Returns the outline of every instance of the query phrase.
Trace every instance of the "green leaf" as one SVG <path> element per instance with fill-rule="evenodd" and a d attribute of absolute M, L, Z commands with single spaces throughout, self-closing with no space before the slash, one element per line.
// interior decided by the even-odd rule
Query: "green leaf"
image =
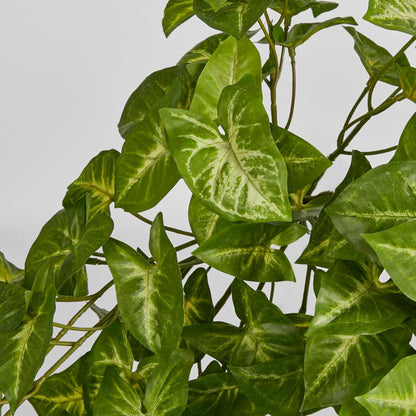
<path fill-rule="evenodd" d="M 285 161 L 288 172 L 288 193 L 294 193 L 311 183 L 330 167 L 332 163 L 320 152 L 306 141 L 297 136 L 289 131 L 274 125 L 271 125 L 272 134 L 276 144 Z"/>
<path fill-rule="evenodd" d="M 4 332 L 13 331 L 22 321 L 25 315 L 26 311 L 27 298 L 30 297 L 31 292 L 27 291 L 20 286 L 13 284 L 2 282 L 0 282 L 0 333 Z"/>
<path fill-rule="evenodd" d="M 415 174 L 416 162 L 411 161 L 407 162 L 395 162 L 374 168 L 349 185 L 326 210 L 337 229 L 361 252 L 377 261 L 377 257 L 371 247 L 366 243 L 361 234 L 385 230 L 410 220 L 416 218 L 416 178 Z"/>
<path fill-rule="evenodd" d="M 376 387 L 367 393 L 355 399 L 366 408 L 372 416 L 416 416 L 416 393 L 415 389 L 416 381 L 416 356 L 404 357 L 381 381 Z"/>
<path fill-rule="evenodd" d="M 202 323 L 212 322 L 214 315 L 214 309 L 210 290 L 206 270 L 202 268 L 197 268 L 188 279 L 184 287 L 185 298 L 184 305 L 184 311 L 185 315 L 184 320 L 184 326 Z"/>
<path fill-rule="evenodd" d="M 230 366 L 229 370 L 235 378 L 240 389 L 257 407 L 267 413 L 276 414 L 277 408 L 279 416 L 298 416 L 303 397 L 303 355 L 288 357 L 277 360 L 246 367 L 236 367 Z"/>
<path fill-rule="evenodd" d="M 38 268 L 45 264 L 50 265 L 54 271 L 56 287 L 59 293 L 73 295 L 74 287 L 64 291 L 60 290 L 74 274 L 81 272 L 88 258 L 107 241 L 113 229 L 113 222 L 107 213 L 98 214 L 88 222 L 85 201 L 82 200 L 73 207 L 59 211 L 45 224 L 30 250 L 27 257 L 25 267 L 26 271 L 24 283 L 26 288 L 30 288 Z"/>
<path fill-rule="evenodd" d="M 413 0 L 369 0 L 369 6 L 364 18 L 366 20 L 374 24 L 384 28 L 404 32 L 414 36 L 416 35 L 416 5 Z"/>
<path fill-rule="evenodd" d="M 400 293 L 392 282 L 380 283 L 378 279 L 382 269 L 373 263 L 360 265 L 353 262 L 338 261 L 329 270 L 320 288 L 316 304 L 315 315 L 306 336 L 320 335 L 343 334 L 347 335 L 366 334 L 375 334 L 398 326 L 407 316 L 406 311 L 401 306 Z"/>
<path fill-rule="evenodd" d="M 193 0 L 169 0 L 164 10 L 164 14 L 162 22 L 164 32 L 167 37 L 180 25 L 186 21 L 194 15 L 193 6 Z"/>
<path fill-rule="evenodd" d="M 372 234 L 363 234 L 362 236 L 365 240 L 375 251 L 381 263 L 396 284 L 404 294 L 416 302 L 416 270 L 415 266 L 416 256 L 416 220 L 412 220 L 387 230 Z"/>
<path fill-rule="evenodd" d="M 152 264 L 138 252 L 122 242 L 112 239 L 104 246 L 104 252 L 115 282 L 116 292 L 121 315 L 127 327 L 134 337 L 147 348 L 156 353 L 169 352 L 176 348 L 183 326 L 183 303 L 182 282 L 175 251 L 167 236 L 163 226 L 161 213 L 154 220 L 150 233 L 150 242 L 149 247 L 156 264 Z"/>
<path fill-rule="evenodd" d="M 189 75 L 185 65 L 179 65 L 172 67 L 166 68 L 155 72 L 148 76 L 130 96 L 123 110 L 118 126 L 120 134 L 125 137 L 130 130 L 141 122 L 153 106 L 160 100 L 167 95 L 171 88 L 174 80 L 179 78 L 182 85 L 186 86 L 190 84 Z M 189 92 L 193 92 L 191 88 Z"/>
<path fill-rule="evenodd" d="M 93 416 L 142 416 L 141 407 L 141 401 L 139 396 L 135 390 L 124 379 L 119 376 L 119 371 L 112 366 L 108 366 L 105 371 L 98 395 L 94 407 Z"/>
<path fill-rule="evenodd" d="M 229 221 L 243 220 L 249 222 L 291 221 L 291 214 L 286 187 L 286 168 L 282 157 L 274 144 L 270 131 L 268 117 L 263 107 L 261 95 L 252 78 L 248 76 L 238 83 L 224 89 L 218 105 L 220 121 L 226 133 L 224 137 L 218 130 L 215 124 L 203 116 L 183 110 L 161 109 L 162 120 L 168 132 L 170 148 L 182 176 L 189 187 L 208 207 Z"/>
<path fill-rule="evenodd" d="M 17 267 L 8 261 L 7 260 L 2 252 L 0 252 L 0 282 L 13 283 L 19 283 L 23 280 L 24 276 L 24 270 Z"/>
<path fill-rule="evenodd" d="M 228 0 L 206 0 L 212 8 L 214 11 L 218 11 L 221 7 L 223 7 L 227 1 Z"/>
<path fill-rule="evenodd" d="M 364 262 L 367 260 L 366 256 L 356 250 L 353 245 L 349 243 L 347 239 L 333 226 L 329 241 L 328 246 L 325 253 L 326 255 L 336 259 L 351 260 L 359 263 Z"/>
<path fill-rule="evenodd" d="M 188 381 L 189 373 L 194 361 L 192 351 L 181 349 L 173 351 L 169 358 L 165 357 L 161 357 L 160 362 L 152 371 L 147 384 L 144 402 L 149 416 L 180 416 L 185 409 L 188 397 Z"/>
<path fill-rule="evenodd" d="M 189 395 L 188 404 L 183 416 L 210 416 L 214 415 L 229 416 L 263 416 L 264 412 L 255 408 L 254 404 L 248 400 L 246 396 L 240 392 L 234 379 L 230 373 L 223 373 L 221 374 L 210 374 L 191 381 L 189 384 Z"/>
<path fill-rule="evenodd" d="M 324 407 L 342 404 L 345 399 L 351 392 L 358 381 L 386 365 L 395 358 L 406 354 L 408 350 L 408 343 L 412 334 L 402 326 L 377 335 L 346 335 L 312 336 L 307 339 L 305 357 L 305 395 L 302 410 Z"/>
<path fill-rule="evenodd" d="M 352 27 L 344 27 L 354 40 L 354 48 L 370 77 L 378 77 L 380 73 L 383 73 L 380 80 L 389 84 L 397 86 L 400 86 L 400 80 L 395 66 L 391 66 L 386 70 L 383 68 L 392 60 L 392 55 L 384 48 L 378 45 Z M 401 55 L 396 62 L 398 64 L 403 67 L 409 67 L 409 62 L 405 55 Z"/>
<path fill-rule="evenodd" d="M 323 210 L 318 218 L 312 230 L 311 236 L 307 247 L 297 261 L 296 263 L 313 265 L 329 268 L 335 260 L 329 256 L 328 251 L 334 248 L 329 243 L 334 231 L 336 230 L 325 209 Z M 366 172 L 372 168 L 365 156 L 357 151 L 353 151 L 350 167 L 345 178 L 337 188 L 333 197 L 326 206 L 327 208 L 346 187 L 350 183 L 361 176 Z M 333 239 L 332 244 L 335 243 L 334 237 Z"/>
<path fill-rule="evenodd" d="M 285 9 L 285 0 L 275 0 L 272 5 L 272 8 L 277 11 L 281 14 L 284 12 L 284 16 L 291 17 L 300 13 L 306 10 L 311 9 L 314 17 L 316 17 L 323 13 L 328 12 L 338 7 L 338 3 L 333 2 L 310 0 L 288 0 Z"/>
<path fill-rule="evenodd" d="M 306 233 L 305 228 L 296 224 L 282 225 L 260 224 L 237 224 L 228 227 L 217 233 L 195 250 L 193 254 L 212 267 L 242 279 L 261 282 L 286 280 L 295 281 L 295 277 L 290 263 L 283 251 L 273 248 L 271 244 L 283 246 L 289 244 Z M 284 234 L 294 227 L 297 232 L 292 239 L 286 240 Z M 283 239 L 279 238 L 283 233 Z"/>
<path fill-rule="evenodd" d="M 345 24 L 353 25 L 357 24 L 355 20 L 351 17 L 347 17 L 343 18 L 338 17 L 321 22 L 313 23 L 302 23 L 294 25 L 290 30 L 285 41 L 279 42 L 277 43 L 283 46 L 290 48 L 295 48 L 307 41 L 313 35 L 322 30 L 333 26 Z"/>
<path fill-rule="evenodd" d="M 115 178 L 115 187 L 116 207 L 120 207 L 129 212 L 140 212 L 154 207 L 170 191 L 180 178 L 180 176 L 166 143 L 165 131 L 161 125 L 159 110 L 165 107 L 177 107 L 181 98 L 181 88 L 179 80 L 175 80 L 170 91 L 152 107 L 141 122 L 130 129 L 124 136 L 126 140 L 116 167 Z"/>
<path fill-rule="evenodd" d="M 83 394 L 82 381 L 83 367 L 85 363 L 85 355 L 65 370 L 59 373 L 53 375 L 46 379 L 37 393 L 32 397 L 29 400 L 39 415 L 52 416 L 60 416 L 65 411 L 72 416 L 85 416 L 86 412 L 83 400 Z"/>
<path fill-rule="evenodd" d="M 243 282 L 235 279 L 232 287 L 234 303 L 237 315 L 245 325 L 239 328 L 220 322 L 189 326 L 184 328 L 182 336 L 189 344 L 226 364 L 237 366 L 246 366 L 262 362 L 266 362 L 290 355 L 295 355 L 303 353 L 303 341 L 292 321 L 281 312 L 279 308 L 269 301 L 264 294 L 255 291 Z"/>
<path fill-rule="evenodd" d="M 416 160 L 416 142 L 414 138 L 416 134 L 416 112 L 410 119 L 406 125 L 400 138 L 397 149 L 391 161 L 403 161 Z"/>
<path fill-rule="evenodd" d="M 194 95 L 189 109 L 193 112 L 203 115 L 213 120 L 219 119 L 218 108 L 218 103 L 223 89 L 240 81 L 244 76 L 248 74 L 252 75 L 257 86 L 260 88 L 262 79 L 261 68 L 261 61 L 259 53 L 251 41 L 246 36 L 238 41 L 231 36 L 219 45 L 208 61 L 197 82 Z"/>
<path fill-rule="evenodd" d="M 213 0 L 194 0 L 194 12 L 201 20 L 209 26 L 220 31 L 227 33 L 233 36 L 237 39 L 241 39 L 267 9 L 274 0 L 233 0 L 229 1 Z M 218 9 L 219 3 L 223 3 L 222 7 Z M 215 1 L 214 8 L 210 5 Z"/>
<path fill-rule="evenodd" d="M 68 190 L 63 201 L 63 207 L 69 208 L 77 203 L 88 194 L 91 196 L 89 213 L 90 217 L 89 220 L 97 214 L 105 212 L 114 199 L 114 185 L 115 165 L 120 153 L 115 150 L 107 150 L 100 153 L 91 160 L 84 169 L 79 177 L 68 186 Z"/>
<path fill-rule="evenodd" d="M 234 223 L 228 221 L 209 209 L 203 204 L 193 195 L 191 198 L 188 211 L 188 217 L 191 228 L 196 240 L 200 245 L 209 239 L 215 234 Z"/>
<path fill-rule="evenodd" d="M 45 263 L 39 267 L 32 286 L 32 297 L 24 320 L 15 330 L 5 333 L 0 333 L 0 389 L 5 395 L 13 413 L 25 395 L 32 386 L 33 381 L 45 358 L 52 334 L 52 325 L 55 308 L 55 290 L 52 271 Z"/>
<path fill-rule="evenodd" d="M 83 378 L 84 400 L 87 411 L 91 413 L 99 391 L 107 366 L 115 366 L 119 371 L 119 375 L 128 380 L 128 375 L 133 363 L 133 358 L 131 350 L 128 343 L 126 332 L 123 326 L 119 321 L 115 321 L 112 325 L 103 330 L 95 342 L 87 356 L 83 371 Z"/>
<path fill-rule="evenodd" d="M 411 67 L 407 68 L 400 67 L 396 65 L 400 80 L 400 85 L 406 98 L 410 99 L 411 101 L 416 102 L 416 68 Z"/>

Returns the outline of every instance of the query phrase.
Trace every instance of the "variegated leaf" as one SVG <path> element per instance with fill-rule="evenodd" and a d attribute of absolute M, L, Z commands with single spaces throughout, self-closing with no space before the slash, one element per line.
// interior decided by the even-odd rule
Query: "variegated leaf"
<path fill-rule="evenodd" d="M 163 122 L 168 132 L 170 149 L 182 176 L 189 187 L 208 207 L 230 221 L 242 220 L 248 222 L 291 221 L 291 214 L 287 191 L 287 173 L 283 159 L 276 147 L 270 132 L 268 117 L 263 107 L 260 92 L 251 77 L 247 76 L 237 84 L 225 88 L 222 94 L 218 105 L 220 121 L 225 131 L 225 137 L 220 133 L 214 123 L 203 116 L 183 110 L 162 109 L 161 114 Z"/>
<path fill-rule="evenodd" d="M 414 0 L 369 0 L 369 6 L 364 18 L 365 19 L 372 23 L 380 26 L 384 28 L 401 31 L 416 36 L 416 5 Z"/>
<path fill-rule="evenodd" d="M 367 409 L 371 416 L 416 416 L 416 356 L 412 355 L 404 358 L 385 376 L 375 388 L 363 395 L 355 398 L 357 401 Z"/>
<path fill-rule="evenodd" d="M 335 265 L 330 268 L 320 288 L 316 304 L 315 315 L 306 334 L 308 336 L 314 335 L 337 334 L 353 335 L 358 334 L 375 334 L 398 326 L 408 315 L 407 311 L 401 305 L 403 301 L 401 293 L 392 282 L 380 283 L 379 278 L 382 269 L 373 263 L 360 265 L 353 262 L 338 261 Z"/>
<path fill-rule="evenodd" d="M 30 300 L 31 292 L 26 290 L 22 287 L 15 284 L 0 282 L 0 332 L 8 332 L 14 330 L 22 321 L 26 312 L 27 304 Z"/>
<path fill-rule="evenodd" d="M 167 37 L 180 25 L 190 18 L 194 15 L 193 6 L 193 0 L 169 0 L 165 8 L 162 23 L 164 32 Z"/>
<path fill-rule="evenodd" d="M 218 102 L 224 88 L 240 81 L 244 76 L 248 74 L 252 75 L 256 84 L 260 88 L 262 79 L 260 55 L 253 43 L 246 37 L 238 41 L 231 36 L 219 45 L 208 61 L 197 82 L 194 95 L 189 109 L 193 112 L 203 115 L 214 121 L 219 118 L 218 111 Z"/>
<path fill-rule="evenodd" d="M 277 11 L 281 14 L 283 13 L 287 16 L 293 16 L 298 14 L 306 10 L 311 9 L 314 17 L 316 17 L 323 13 L 328 12 L 338 7 L 338 3 L 333 2 L 310 0 L 290 0 L 286 2 L 285 0 L 273 0 L 272 8 Z"/>
<path fill-rule="evenodd" d="M 24 276 L 24 270 L 17 267 L 8 261 L 7 260 L 2 252 L 0 252 L 0 282 L 13 283 L 19 283 L 23 280 Z"/>
<path fill-rule="evenodd" d="M 414 138 L 416 134 L 416 112 L 410 119 L 406 125 L 403 131 L 399 141 L 398 147 L 391 161 L 403 161 L 416 160 L 416 142 Z"/>
<path fill-rule="evenodd" d="M 400 85 L 403 92 L 404 96 L 414 102 L 416 102 L 416 68 L 410 67 L 396 67 L 397 69 L 400 81 Z"/>
<path fill-rule="evenodd" d="M 156 264 L 152 264 L 138 252 L 122 242 L 112 239 L 104 246 L 104 252 L 115 282 L 116 292 L 121 315 L 127 327 L 134 337 L 147 348 L 157 353 L 168 353 L 176 347 L 182 330 L 184 317 L 183 306 L 182 280 L 178 265 L 175 251 L 167 236 L 163 226 L 162 215 L 158 214 L 151 227 L 149 247 Z"/>
<path fill-rule="evenodd" d="M 397 357 L 407 354 L 411 335 L 409 331 L 403 327 L 399 327 L 376 335 L 346 335 L 312 336 L 307 339 L 305 357 L 305 393 L 302 410 L 305 410 L 342 404 L 345 399 L 351 392 L 358 381 L 386 365 Z"/>

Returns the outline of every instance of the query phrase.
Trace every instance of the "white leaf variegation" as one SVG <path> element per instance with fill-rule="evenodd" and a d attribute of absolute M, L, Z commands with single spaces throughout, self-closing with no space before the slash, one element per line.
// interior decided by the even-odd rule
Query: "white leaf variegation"
<path fill-rule="evenodd" d="M 260 91 L 251 77 L 247 76 L 240 82 L 223 90 L 218 106 L 220 122 L 224 129 L 225 137 L 220 133 L 216 125 L 204 116 L 184 110 L 161 109 L 161 118 L 167 130 L 169 146 L 181 174 L 188 186 L 200 199 L 208 207 L 229 221 L 263 222 L 274 221 L 291 221 L 291 214 L 287 191 L 287 171 L 282 157 L 275 145 L 271 134 L 267 115 L 262 104 Z"/>

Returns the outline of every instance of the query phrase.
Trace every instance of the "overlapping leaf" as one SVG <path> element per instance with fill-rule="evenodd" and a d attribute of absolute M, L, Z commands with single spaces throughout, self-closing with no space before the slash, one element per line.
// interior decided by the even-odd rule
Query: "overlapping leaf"
<path fill-rule="evenodd" d="M 378 279 L 382 269 L 373 263 L 360 265 L 353 262 L 338 261 L 329 271 L 320 288 L 316 304 L 315 315 L 306 336 L 319 335 L 343 334 L 347 335 L 364 334 L 375 334 L 398 326 L 407 316 L 407 312 L 401 305 L 400 292 L 392 282 L 380 283 Z"/>
<path fill-rule="evenodd" d="M 400 81 L 400 85 L 406 98 L 410 99 L 411 101 L 416 102 L 416 68 L 410 67 L 400 67 L 396 66 L 399 76 Z"/>
<path fill-rule="evenodd" d="M 67 290 L 60 290 L 73 275 L 81 273 L 88 258 L 107 241 L 113 229 L 113 222 L 107 213 L 99 214 L 87 222 L 87 214 L 84 200 L 82 200 L 72 207 L 58 212 L 45 224 L 30 250 L 27 257 L 25 266 L 26 270 L 24 284 L 26 288 L 30 289 L 38 268 L 45 264 L 50 265 L 55 275 L 55 284 L 60 293 L 70 295 L 74 294 L 82 295 L 74 284 Z"/>
<path fill-rule="evenodd" d="M 403 161 L 416 160 L 416 142 L 414 138 L 416 134 L 416 112 L 410 119 L 406 125 L 403 131 L 399 141 L 398 147 L 391 161 Z"/>
<path fill-rule="evenodd" d="M 194 15 L 193 6 L 193 0 L 169 0 L 165 8 L 162 23 L 164 32 L 166 36 L 169 36 L 176 28 Z"/>
<path fill-rule="evenodd" d="M 151 228 L 149 247 L 156 264 L 152 264 L 138 252 L 122 242 L 112 239 L 104 246 L 104 252 L 115 282 L 116 292 L 121 315 L 127 327 L 134 337 L 150 350 L 157 353 L 172 351 L 176 346 L 182 330 L 183 322 L 183 305 L 182 282 L 175 251 L 164 230 L 161 214 L 158 214 Z"/>
<path fill-rule="evenodd" d="M 282 14 L 289 17 L 296 15 L 306 10 L 311 9 L 314 17 L 316 17 L 323 13 L 330 11 L 338 7 L 338 3 L 333 2 L 310 0 L 288 0 L 285 8 L 285 0 L 273 0 L 272 8 Z"/>
<path fill-rule="evenodd" d="M 5 395 L 13 412 L 31 387 L 34 379 L 44 360 L 52 334 L 52 325 L 55 308 L 55 289 L 52 272 L 47 264 L 39 267 L 32 286 L 32 295 L 26 316 L 23 321 L 15 330 L 5 333 L 0 333 L 0 389 Z"/>
<path fill-rule="evenodd" d="M 227 227 L 212 236 L 193 252 L 195 256 L 217 269 L 245 280 L 259 281 L 260 282 L 289 280 L 294 281 L 295 277 L 290 263 L 283 251 L 273 248 L 272 245 L 285 246 L 300 238 L 307 230 L 303 227 L 295 223 L 290 225 L 252 224 L 238 224 Z"/>
<path fill-rule="evenodd" d="M 256 84 L 260 87 L 262 78 L 261 69 L 261 62 L 259 53 L 256 48 L 248 38 L 244 37 L 238 41 L 231 36 L 219 45 L 208 61 L 197 82 L 194 95 L 189 109 L 193 112 L 206 116 L 212 120 L 216 120 L 219 116 L 217 112 L 218 102 L 224 88 L 240 81 L 244 76 L 248 74 L 252 75 Z"/>
<path fill-rule="evenodd" d="M 26 307 L 31 295 L 31 291 L 26 291 L 23 287 L 10 283 L 0 282 L 0 333 L 14 330 L 22 321 L 26 312 Z"/>
<path fill-rule="evenodd" d="M 342 404 L 344 400 L 351 392 L 358 381 L 386 365 L 397 357 L 404 355 L 408 352 L 408 345 L 411 335 L 409 331 L 402 326 L 376 335 L 347 335 L 313 336 L 309 337 L 306 344 L 305 361 L 305 394 L 302 409 L 305 410 Z"/>
<path fill-rule="evenodd" d="M 266 11 L 268 7 L 274 0 L 236 0 L 224 2 L 216 0 L 214 4 L 211 2 L 215 0 L 194 0 L 194 10 L 196 15 L 204 22 L 213 28 L 232 35 L 237 39 L 241 39 L 246 33 L 256 22 L 259 17 Z M 223 3 L 222 7 L 218 8 Z"/>
<path fill-rule="evenodd" d="M 247 76 L 237 84 L 225 88 L 221 95 L 218 107 L 220 121 L 225 131 L 225 136 L 221 135 L 214 123 L 203 116 L 183 110 L 163 109 L 161 115 L 169 137 L 169 146 L 183 178 L 192 191 L 211 209 L 230 221 L 242 220 L 249 222 L 288 221 L 292 218 L 287 193 L 287 174 L 283 159 L 273 141 L 270 131 L 268 117 L 263 107 L 260 92 L 251 77 Z"/>
<path fill-rule="evenodd" d="M 363 395 L 355 399 L 366 408 L 371 416 L 416 416 L 416 393 L 415 389 L 416 381 L 416 356 L 413 355 L 402 359 L 381 381 L 375 388 Z"/>
<path fill-rule="evenodd" d="M 0 282 L 13 283 L 19 283 L 23 280 L 24 276 L 24 270 L 17 267 L 11 263 L 7 260 L 2 252 L 0 252 Z"/>
<path fill-rule="evenodd" d="M 365 19 L 372 23 L 387 29 L 397 30 L 416 36 L 416 3 L 412 0 L 369 0 L 369 6 L 364 18 Z"/>
<path fill-rule="evenodd" d="M 235 279 L 233 286 L 233 300 L 237 315 L 245 325 L 239 328 L 222 322 L 189 326 L 184 328 L 183 337 L 188 343 L 224 363 L 236 366 L 247 366 L 258 363 L 271 361 L 285 356 L 301 354 L 304 348 L 302 338 L 291 320 L 287 317 L 261 293 L 256 292 L 242 281 Z"/>
<path fill-rule="evenodd" d="M 85 416 L 86 412 L 83 400 L 83 392 L 82 381 L 83 367 L 85 363 L 85 355 L 65 370 L 52 376 L 45 380 L 40 389 L 34 396 L 30 398 L 30 402 L 40 416 L 61 416 L 64 411 L 68 412 L 72 416 Z"/>

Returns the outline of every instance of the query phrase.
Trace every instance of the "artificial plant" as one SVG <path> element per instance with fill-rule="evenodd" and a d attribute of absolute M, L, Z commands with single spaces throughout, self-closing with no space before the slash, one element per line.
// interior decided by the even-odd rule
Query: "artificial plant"
<path fill-rule="evenodd" d="M 314 0 L 168 0 L 162 24 L 166 35 L 194 15 L 219 32 L 189 50 L 176 65 L 148 75 L 127 101 L 118 127 L 124 141 L 121 151 L 106 149 L 93 158 L 67 190 L 62 209 L 46 223 L 27 255 L 24 271 L 0 256 L 0 404 L 9 416 L 27 399 L 40 416 L 109 416 L 130 415 L 167 416 L 256 415 L 301 416 L 331 406 L 340 416 L 416 416 L 416 357 L 409 341 L 416 330 L 416 115 L 409 120 L 398 143 L 389 148 L 363 152 L 347 150 L 366 123 L 402 100 L 416 101 L 416 70 L 404 54 L 416 41 L 416 5 L 414 0 L 370 0 L 365 19 L 374 24 L 411 35 L 408 41 L 394 56 L 360 32 L 352 16 L 292 24 L 292 17 L 311 11 L 315 19 L 336 8 L 338 3 Z M 296 49 L 316 33 L 340 24 L 351 35 L 355 49 L 369 77 L 326 157 L 290 128 L 295 109 L 296 85 Z M 193 193 L 189 206 L 190 232 L 166 226 L 160 213 L 152 221 L 139 214 L 159 203 L 181 178 Z M 280 282 L 297 279 L 285 250 L 302 237 L 307 242 L 298 263 L 306 265 L 305 289 L 299 313 L 285 315 L 273 301 Z M 112 238 L 111 204 L 150 224 L 149 253 Z M 341 155 L 351 155 L 351 165 L 342 182 L 332 191 L 317 193 L 316 188 L 333 162 Z M 235 278 L 216 304 L 212 302 L 209 274 L 212 267 Z M 108 267 L 113 278 L 97 292 L 89 294 L 87 267 Z M 278 102 L 276 88 L 287 62 L 292 74 L 292 98 L 290 103 Z M 81 303 L 81 309 L 65 324 L 54 322 L 55 302 Z M 240 322 L 237 326 L 214 318 L 230 298 Z M 58 345 L 68 348 L 45 373 L 37 375 L 46 355 Z M 94 304 L 114 285 L 118 304 L 108 312 Z M 90 351 L 62 370 L 67 361 L 89 337 L 100 332 Z M 77 327 L 78 317 L 91 308 L 99 315 L 94 327 Z M 391 152 L 391 162 L 372 168 L 366 156 Z M 382 82 L 391 86 L 391 94 L 378 102 L 373 93 Z M 312 286 L 317 298 L 314 316 L 306 315 L 308 295 Z M 167 233 L 178 233 L 190 239 L 174 248 Z M 263 82 L 270 91 L 270 110 L 264 109 Z M 278 117 L 278 107 L 288 104 L 289 119 Z M 262 63 L 258 48 L 269 48 L 269 58 Z M 69 331 L 80 334 L 76 341 L 63 340 Z M 192 247 L 192 256 L 183 258 L 180 251 Z M 391 278 L 385 283 L 379 279 L 384 269 Z"/>

